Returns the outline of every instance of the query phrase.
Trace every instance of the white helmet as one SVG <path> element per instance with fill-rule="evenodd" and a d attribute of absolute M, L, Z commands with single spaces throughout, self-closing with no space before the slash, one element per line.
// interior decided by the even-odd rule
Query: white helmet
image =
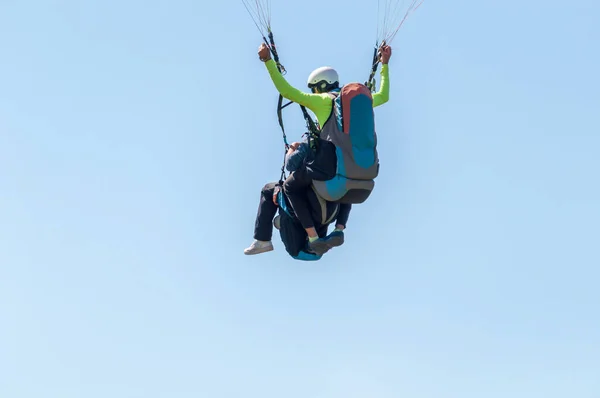
<path fill-rule="evenodd" d="M 329 88 L 327 87 L 335 86 L 339 85 L 339 79 L 338 74 L 334 69 L 330 67 L 325 66 L 317 69 L 312 72 L 308 77 L 307 84 L 310 89 L 317 87 L 322 90 Z"/>

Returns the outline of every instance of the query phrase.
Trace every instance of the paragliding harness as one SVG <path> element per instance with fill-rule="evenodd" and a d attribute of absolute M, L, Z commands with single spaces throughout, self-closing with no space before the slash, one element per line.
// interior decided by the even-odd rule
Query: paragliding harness
<path fill-rule="evenodd" d="M 323 126 L 317 126 L 303 106 L 301 106 L 308 128 L 307 137 L 311 149 L 310 160 L 304 165 L 314 173 L 312 187 L 318 197 L 325 201 L 352 204 L 359 204 L 367 200 L 374 188 L 379 169 L 373 107 L 372 93 L 376 86 L 374 76 L 380 63 L 380 49 L 386 44 L 384 40 L 381 45 L 375 45 L 369 78 L 365 83 L 349 83 L 336 90 L 328 92 L 332 102 L 331 114 Z M 277 109 L 279 122 L 283 135 L 286 153 L 289 147 L 283 125 L 282 110 L 293 102 L 282 105 L 282 96 L 280 95 Z M 279 59 L 271 32 L 269 44 L 275 61 L 280 71 L 285 69 L 279 66 Z M 285 178 L 285 154 L 281 173 L 280 184 Z"/>
<path fill-rule="evenodd" d="M 302 135 L 306 137 L 313 156 L 318 151 L 321 138 L 321 126 L 312 119 L 304 105 L 299 105 L 306 123 L 306 127 L 307 131 Z M 284 156 L 279 183 L 282 184 L 286 177 L 285 166 L 285 156 L 290 147 L 283 122 L 283 109 L 294 103 L 293 100 L 283 104 L 283 96 L 279 93 L 277 108 L 277 112 L 278 122 L 281 129 L 284 143 Z M 369 80 L 363 84 L 372 92 L 374 92 L 376 83 L 374 76 L 380 63 L 379 56 L 379 51 L 381 46 L 385 45 L 385 40 L 380 46 L 376 44 L 373 55 L 373 60 Z M 270 50 L 279 71 L 284 76 L 286 71 L 284 66 L 280 62 L 272 31 L 269 31 L 268 38 L 263 37 L 264 42 Z"/>

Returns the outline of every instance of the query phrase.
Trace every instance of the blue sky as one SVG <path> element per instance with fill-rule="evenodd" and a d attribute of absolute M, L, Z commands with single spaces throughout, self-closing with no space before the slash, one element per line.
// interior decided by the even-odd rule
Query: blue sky
<path fill-rule="evenodd" d="M 459 398 L 588 398 L 600 396 L 599 229 L 600 62 L 598 54 L 600 7 L 597 1 L 561 2 L 425 2 L 404 26 L 392 44 L 390 103 L 376 110 L 381 172 L 370 201 L 353 208 L 344 246 L 314 264 L 291 260 L 276 235 L 274 253 L 245 257 L 242 250 L 250 244 L 260 187 L 278 177 L 283 148 L 275 114 L 277 95 L 256 53 L 261 39 L 241 2 L 149 1 L 4 1 L 0 10 L 0 396 L 14 398 L 356 397 Z M 344 81 L 366 79 L 377 22 L 374 2 L 272 1 L 272 23 L 290 83 L 302 88 L 310 71 L 321 65 L 335 65 Z M 289 138 L 298 139 L 304 130 L 300 111 L 291 107 L 285 114 Z"/>

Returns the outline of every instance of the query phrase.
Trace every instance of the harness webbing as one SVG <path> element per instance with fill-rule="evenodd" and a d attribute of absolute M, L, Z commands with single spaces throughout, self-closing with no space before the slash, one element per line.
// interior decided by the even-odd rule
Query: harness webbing
<path fill-rule="evenodd" d="M 285 177 L 285 157 L 287 152 L 289 148 L 289 143 L 288 143 L 284 125 L 283 120 L 282 110 L 291 103 L 291 102 L 283 106 L 283 96 L 280 94 L 278 98 L 277 111 L 278 122 L 282 131 L 282 135 L 283 137 L 285 150 L 284 151 L 284 157 L 281 169 L 281 174 L 280 178 L 279 183 L 282 184 Z M 268 36 L 269 40 L 263 36 L 263 40 L 269 49 L 272 54 L 274 60 L 280 73 L 285 74 L 286 70 L 280 62 L 279 57 L 274 40 L 273 33 L 269 30 Z"/>
<path fill-rule="evenodd" d="M 364 84 L 371 90 L 369 91 L 374 92 L 376 87 L 376 82 L 374 77 L 380 62 L 379 52 L 381 48 L 381 47 L 385 45 L 385 41 L 383 41 L 379 47 L 376 42 L 376 44 L 374 50 L 372 62 L 372 67 L 370 75 L 368 81 Z"/>
<path fill-rule="evenodd" d="M 284 154 L 284 158 L 281 170 L 280 183 L 283 183 L 286 177 L 285 168 L 285 158 L 286 154 L 289 149 L 289 145 L 287 138 L 283 121 L 283 117 L 282 110 L 294 102 L 290 101 L 284 105 L 283 102 L 283 96 L 279 93 L 277 108 L 277 112 L 278 122 L 282 131 L 285 149 Z M 316 149 L 316 142 L 315 137 L 319 137 L 319 129 L 304 106 L 300 105 L 303 116 L 306 122 L 306 126 L 308 130 L 308 141 L 310 146 L 313 150 Z M 264 37 L 263 38 L 266 44 L 269 48 L 277 65 L 277 67 L 280 73 L 285 74 L 286 70 L 280 63 L 272 31 L 269 31 L 268 40 Z"/>

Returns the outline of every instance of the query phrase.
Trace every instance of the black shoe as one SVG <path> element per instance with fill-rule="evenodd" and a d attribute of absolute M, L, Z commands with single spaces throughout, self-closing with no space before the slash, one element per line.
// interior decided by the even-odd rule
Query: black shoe
<path fill-rule="evenodd" d="M 322 255 L 326 253 L 330 248 L 329 244 L 328 243 L 325 239 L 321 238 L 311 242 L 309 240 L 308 245 L 308 247 L 310 251 L 318 255 Z"/>
<path fill-rule="evenodd" d="M 344 232 L 342 231 L 334 231 L 328 235 L 325 239 L 325 241 L 329 248 L 337 247 L 342 245 L 344 242 Z"/>

